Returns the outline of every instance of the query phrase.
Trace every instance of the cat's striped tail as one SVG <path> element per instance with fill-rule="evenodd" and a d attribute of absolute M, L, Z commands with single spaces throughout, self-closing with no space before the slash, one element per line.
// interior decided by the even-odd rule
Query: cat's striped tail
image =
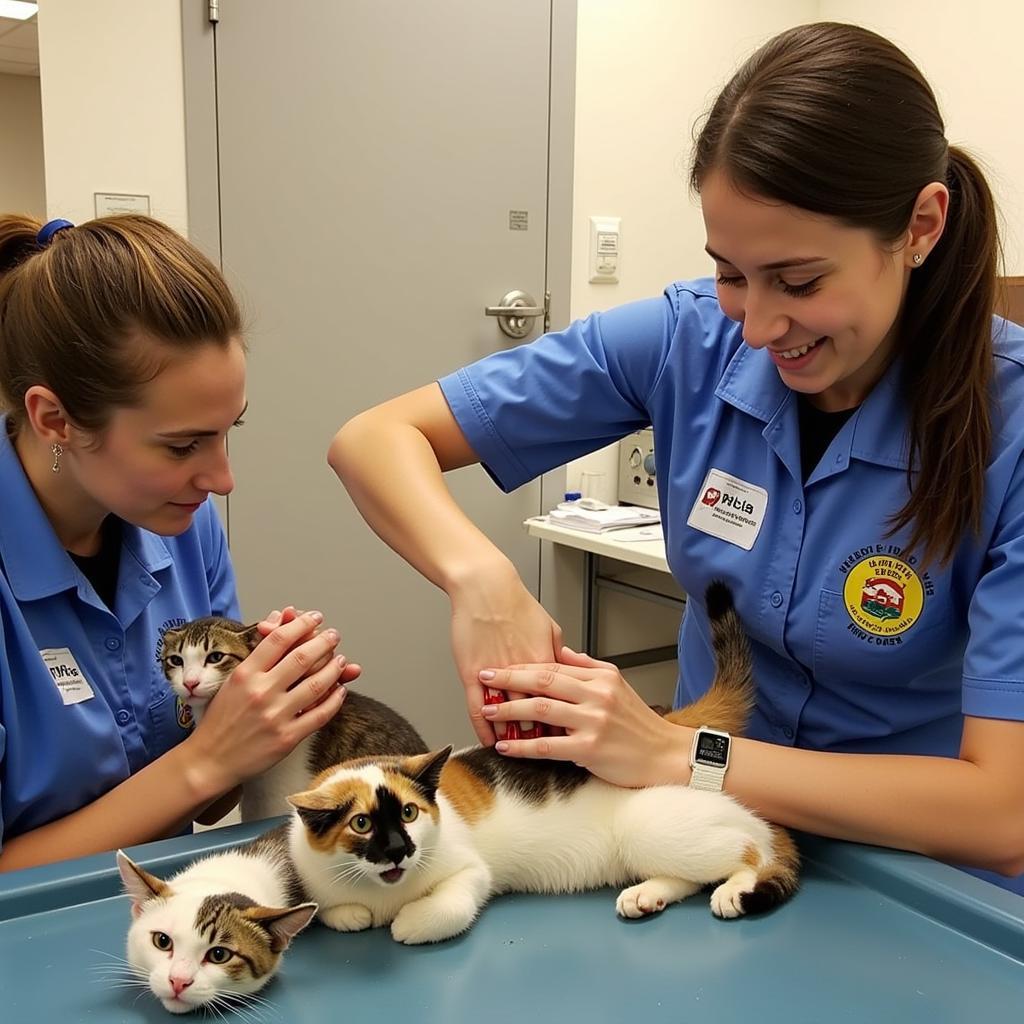
<path fill-rule="evenodd" d="M 793 896 L 799 885 L 800 857 L 794 840 L 786 830 L 774 825 L 769 825 L 772 837 L 772 849 L 771 860 L 757 869 L 757 880 L 753 889 L 740 895 L 740 903 L 744 914 L 765 912 L 779 905 Z"/>
<path fill-rule="evenodd" d="M 705 601 L 711 628 L 711 637 L 716 666 L 715 676 L 708 691 L 692 703 L 665 716 L 671 723 L 695 728 L 708 725 L 740 736 L 745 730 L 755 703 L 752 656 L 747 636 L 734 607 L 732 594 L 726 583 L 716 580 L 710 583 L 705 593 Z"/>

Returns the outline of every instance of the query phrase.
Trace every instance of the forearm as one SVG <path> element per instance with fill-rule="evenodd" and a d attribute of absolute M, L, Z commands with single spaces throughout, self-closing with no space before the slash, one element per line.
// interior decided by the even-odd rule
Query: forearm
<path fill-rule="evenodd" d="M 190 824 L 198 813 L 223 794 L 216 783 L 192 763 L 187 740 L 92 803 L 56 821 L 5 841 L 0 854 L 0 871 L 9 871 L 134 845 L 176 834 Z"/>
<path fill-rule="evenodd" d="M 836 838 L 915 851 L 943 861 L 968 864 L 1012 875 L 1024 871 L 1024 808 L 980 766 L 963 759 L 917 756 L 842 754 L 788 748 L 736 738 L 725 790 L 778 824 Z"/>
<path fill-rule="evenodd" d="M 441 464 L 429 441 L 417 427 L 389 420 L 371 411 L 347 423 L 336 436 L 329 451 L 329 462 L 364 518 L 377 535 L 423 575 L 448 594 L 485 566 L 504 573 L 512 569 L 508 560 L 460 509 L 444 483 Z"/>

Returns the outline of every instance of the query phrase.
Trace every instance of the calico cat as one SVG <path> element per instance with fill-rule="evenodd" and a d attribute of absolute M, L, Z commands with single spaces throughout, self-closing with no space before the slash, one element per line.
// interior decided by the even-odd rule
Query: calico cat
<path fill-rule="evenodd" d="M 243 1004 L 273 977 L 291 940 L 307 926 L 317 911 L 317 904 L 303 901 L 301 887 L 288 859 L 286 826 L 280 826 L 239 849 L 202 858 L 166 881 L 155 877 L 118 850 L 117 861 L 124 887 L 132 900 L 132 921 L 127 938 L 127 957 L 133 979 L 148 987 L 168 1011 L 181 1014 L 203 1006 L 215 1011 Z"/>
<path fill-rule="evenodd" d="M 319 916 L 328 926 L 344 932 L 389 924 L 393 938 L 404 943 L 438 942 L 467 930 L 490 897 L 506 891 L 570 892 L 610 885 L 622 887 L 615 906 L 623 918 L 650 915 L 714 882 L 710 908 L 719 918 L 766 910 L 790 897 L 797 887 L 798 857 L 790 835 L 759 818 L 727 795 L 671 784 L 634 791 L 609 785 L 573 763 L 504 758 L 491 748 L 471 748 L 452 756 L 450 748 L 415 756 L 363 757 L 324 771 L 309 789 L 289 798 L 295 809 L 289 828 L 289 853 L 306 893 L 320 905 Z M 711 725 L 741 732 L 754 700 L 750 649 L 725 585 L 713 583 L 706 594 L 717 666 L 711 690 L 696 703 L 669 716 L 676 724 Z"/>
<path fill-rule="evenodd" d="M 426 744 L 406 719 L 371 697 L 349 690 L 341 712 L 320 730 L 301 742 L 282 762 L 243 785 L 240 812 L 243 821 L 257 820 L 289 813 L 288 795 L 307 787 L 316 774 L 344 760 L 373 753 L 415 754 L 427 751 Z M 226 618 L 211 617 L 198 619 L 164 633 L 161 656 L 164 671 L 173 692 L 189 706 L 196 721 L 200 720 L 210 700 L 262 638 L 255 625 L 247 626 Z"/>

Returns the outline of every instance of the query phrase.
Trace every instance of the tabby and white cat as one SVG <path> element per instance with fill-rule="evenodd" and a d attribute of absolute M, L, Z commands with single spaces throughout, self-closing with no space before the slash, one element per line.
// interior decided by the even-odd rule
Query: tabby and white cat
<path fill-rule="evenodd" d="M 380 702 L 350 689 L 341 712 L 324 727 L 301 742 L 282 762 L 243 785 L 240 810 L 242 821 L 258 820 L 289 813 L 288 795 L 306 788 L 317 774 L 338 762 L 372 753 L 416 754 L 428 750 L 423 740 L 404 718 Z M 255 625 L 247 626 L 226 618 L 210 617 L 198 619 L 164 633 L 161 656 L 164 672 L 174 693 L 190 708 L 197 722 L 210 702 L 240 662 L 244 660 L 262 639 Z"/>
<path fill-rule="evenodd" d="M 292 861 L 307 895 L 319 904 L 319 917 L 340 932 L 390 924 L 392 937 L 407 944 L 440 941 L 466 930 L 491 896 L 504 892 L 571 892 L 611 885 L 622 887 L 615 906 L 621 917 L 648 916 L 712 883 L 720 882 L 711 894 L 711 909 L 719 918 L 766 910 L 790 897 L 798 885 L 798 855 L 789 834 L 761 819 L 727 795 L 672 784 L 633 791 L 609 785 L 572 763 L 505 758 L 489 748 L 473 748 L 451 756 L 451 748 L 415 756 L 366 757 L 326 770 L 307 791 L 289 797 L 295 809 L 288 837 Z M 706 594 L 717 666 L 716 677 L 708 693 L 696 703 L 669 716 L 676 724 L 717 726 L 741 733 L 753 702 L 752 663 L 748 644 L 726 586 L 715 582 Z"/>
<path fill-rule="evenodd" d="M 117 860 L 123 884 L 132 901 L 133 920 L 128 932 L 127 957 L 134 979 L 147 986 L 169 1012 L 183 1013 L 205 1006 L 217 1012 L 230 1006 L 243 1004 L 273 977 L 290 942 L 314 917 L 318 905 L 303 900 L 300 886 L 288 859 L 286 829 L 283 825 L 239 849 L 202 858 L 164 882 L 118 851 Z"/>

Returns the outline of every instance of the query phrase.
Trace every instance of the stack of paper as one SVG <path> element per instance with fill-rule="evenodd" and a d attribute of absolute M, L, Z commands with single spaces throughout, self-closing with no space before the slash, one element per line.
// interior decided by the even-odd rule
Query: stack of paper
<path fill-rule="evenodd" d="M 549 513 L 548 518 L 552 524 L 586 532 L 599 533 L 636 526 L 656 524 L 660 522 L 660 515 L 658 510 L 641 507 L 621 506 L 612 506 L 601 509 L 589 509 L 580 507 L 578 502 L 564 502 Z"/>

